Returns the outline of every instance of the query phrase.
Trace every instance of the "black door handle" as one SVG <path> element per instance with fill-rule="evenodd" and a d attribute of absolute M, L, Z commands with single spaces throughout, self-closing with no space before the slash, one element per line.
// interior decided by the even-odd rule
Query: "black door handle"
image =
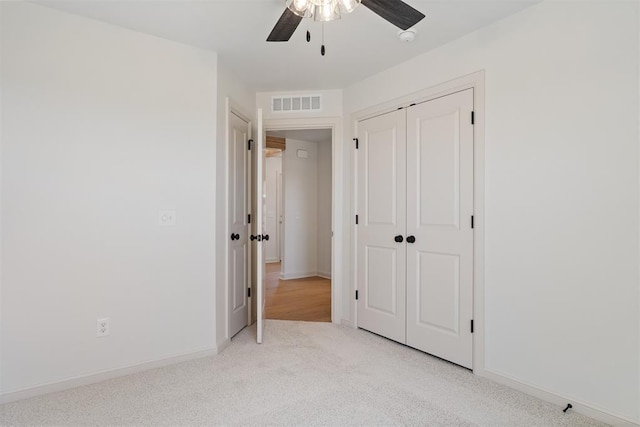
<path fill-rule="evenodd" d="M 237 240 L 239 240 L 241 235 L 232 233 L 231 236 L 230 236 L 232 241 Z"/>
<path fill-rule="evenodd" d="M 268 241 L 269 239 L 269 235 L 267 234 L 268 235 L 264 235 L 262 236 L 263 240 Z"/>
<path fill-rule="evenodd" d="M 416 242 L 416 240 L 415 236 L 408 236 L 406 240 L 407 240 L 407 242 L 412 244 Z"/>
<path fill-rule="evenodd" d="M 252 241 L 256 240 L 256 236 L 255 235 L 251 235 L 250 238 L 251 242 Z"/>
<path fill-rule="evenodd" d="M 397 235 L 396 237 L 395 235 L 394 241 L 398 243 L 402 243 L 403 241 L 404 240 L 402 235 Z"/>

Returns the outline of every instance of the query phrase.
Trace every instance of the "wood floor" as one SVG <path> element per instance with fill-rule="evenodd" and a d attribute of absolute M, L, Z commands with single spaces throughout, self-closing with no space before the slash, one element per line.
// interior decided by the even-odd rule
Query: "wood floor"
<path fill-rule="evenodd" d="M 266 318 L 269 319 L 331 322 L 331 280 L 317 277 L 289 280 L 280 280 L 280 263 L 268 263 L 266 267 Z"/>

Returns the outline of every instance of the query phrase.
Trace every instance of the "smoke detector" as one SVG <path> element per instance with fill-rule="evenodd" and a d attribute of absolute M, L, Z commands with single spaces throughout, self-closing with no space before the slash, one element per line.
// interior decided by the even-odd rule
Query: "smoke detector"
<path fill-rule="evenodd" d="M 415 29 L 411 28 L 407 30 L 399 30 L 398 35 L 399 39 L 403 42 L 411 42 L 415 39 L 416 33 L 417 33 Z"/>

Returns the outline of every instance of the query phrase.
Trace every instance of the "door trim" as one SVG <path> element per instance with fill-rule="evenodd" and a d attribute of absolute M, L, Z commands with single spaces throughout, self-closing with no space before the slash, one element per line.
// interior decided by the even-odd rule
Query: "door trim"
<path fill-rule="evenodd" d="M 344 188 L 342 184 L 345 180 L 343 169 L 344 159 L 342 117 L 328 117 L 326 118 L 298 118 L 264 119 L 264 131 L 312 129 L 332 129 L 332 225 L 333 237 L 331 245 L 332 250 L 331 281 L 331 306 L 332 310 L 331 317 L 333 323 L 341 323 L 342 315 L 342 299 L 344 278 L 349 275 L 343 273 L 344 269 L 343 254 L 349 251 L 345 240 L 344 225 L 344 210 L 345 204 L 343 200 Z"/>
<path fill-rule="evenodd" d="M 351 114 L 350 121 L 352 125 L 351 138 L 355 138 L 358 133 L 358 122 L 370 118 L 409 106 L 414 103 L 422 103 L 468 89 L 474 89 L 474 186 L 474 199 L 473 308 L 474 325 L 473 342 L 473 373 L 485 377 L 485 369 L 484 286 L 485 181 L 485 71 L 481 70 L 474 73 L 454 79 L 432 87 L 387 101 Z M 351 288 L 345 289 L 347 297 L 351 297 L 350 312 L 351 325 L 357 328 L 357 301 L 352 297 L 357 289 L 357 227 L 352 221 L 349 229 L 351 241 L 350 254 L 351 274 L 350 278 Z M 354 144 L 350 149 L 351 181 L 351 195 L 357 194 L 357 157 Z M 349 218 L 353 218 L 357 213 L 356 197 L 351 197 Z"/>
<path fill-rule="evenodd" d="M 225 170 L 224 174 L 225 178 L 224 188 L 225 206 L 228 206 L 230 202 L 229 181 L 229 170 L 228 165 L 230 158 L 230 127 L 231 113 L 237 116 L 247 123 L 248 129 L 248 138 L 252 139 L 252 133 L 253 123 L 237 104 L 235 104 L 229 97 L 225 97 L 225 131 L 224 164 Z M 229 308 L 231 295 L 229 277 L 229 254 L 228 245 L 224 245 L 224 274 L 225 292 L 224 296 L 225 304 L 225 338 L 224 342 L 227 346 L 230 339 L 230 313 Z M 251 287 L 251 250 L 247 250 L 247 272 L 248 286 Z M 225 221 L 223 236 L 229 236 L 229 212 L 225 207 L 224 214 Z M 247 324 L 251 325 L 251 297 L 247 299 L 248 309 L 248 315 Z M 251 185 L 247 184 L 247 199 L 250 203 L 251 197 Z M 251 179 L 251 162 L 249 161 L 247 169 L 247 179 Z"/>

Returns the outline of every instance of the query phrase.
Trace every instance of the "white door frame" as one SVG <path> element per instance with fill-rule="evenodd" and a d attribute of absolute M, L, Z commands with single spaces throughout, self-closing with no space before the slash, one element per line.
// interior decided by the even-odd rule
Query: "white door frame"
<path fill-rule="evenodd" d="M 230 204 L 229 181 L 229 168 L 228 168 L 230 152 L 229 148 L 230 142 L 231 114 L 235 114 L 248 124 L 248 138 L 252 139 L 252 122 L 239 106 L 232 101 L 229 97 L 225 97 L 225 104 L 225 186 L 224 186 L 226 206 Z M 229 329 L 230 323 L 230 314 L 229 310 L 231 294 L 230 290 L 229 271 L 229 254 L 228 245 L 224 245 L 224 272 L 225 294 L 225 348 L 231 338 Z M 251 286 L 251 252 L 250 245 L 247 254 L 247 278 L 248 286 Z M 229 235 L 229 209 L 225 209 L 225 229 L 223 238 Z M 247 181 L 247 194 L 246 194 L 249 210 L 251 212 L 251 186 L 250 181 Z M 247 299 L 248 309 L 248 325 L 251 325 L 251 297 Z M 249 160 L 247 171 L 247 179 L 251 179 L 252 173 L 252 164 Z M 250 157 L 249 151 L 246 155 Z M 218 351 L 223 350 L 219 347 Z"/>
<path fill-rule="evenodd" d="M 277 253 L 279 262 L 282 263 L 283 259 L 284 248 L 283 243 L 283 220 L 284 216 L 283 211 L 283 180 L 282 167 L 276 178 L 276 188 L 277 196 L 276 194 L 277 202 L 276 200 L 277 222 Z M 282 161 L 282 155 L 281 158 Z"/>
<path fill-rule="evenodd" d="M 354 139 L 358 133 L 358 122 L 379 115 L 395 110 L 400 107 L 407 107 L 414 103 L 419 103 L 428 101 L 470 88 L 474 88 L 474 113 L 475 117 L 474 134 L 474 208 L 473 303 L 474 330 L 473 339 L 473 372 L 480 375 L 484 374 L 484 265 L 485 183 L 485 72 L 482 70 L 471 74 L 358 111 L 351 115 L 350 120 L 353 126 L 352 130 Z M 352 288 L 348 294 L 354 295 L 357 288 L 357 227 L 353 222 L 349 229 L 351 233 L 351 280 Z M 354 196 L 357 194 L 357 158 L 354 145 L 351 158 L 352 166 L 352 172 L 350 177 L 352 185 L 351 191 Z M 354 327 L 358 326 L 357 311 L 357 302 L 354 298 L 350 306 Z M 351 211 L 354 217 L 357 213 L 357 203 L 355 197 L 351 197 Z"/>
<path fill-rule="evenodd" d="M 302 118 L 264 119 L 264 131 L 318 129 L 332 129 L 332 228 L 333 236 L 332 240 L 331 291 L 331 305 L 332 309 L 331 316 L 333 323 L 340 323 L 341 316 L 344 262 L 343 264 L 344 233 L 344 224 L 342 212 L 344 208 L 343 191 L 343 168 L 342 117 L 329 117 L 325 118 Z"/>
<path fill-rule="evenodd" d="M 279 197 L 278 178 L 279 173 L 276 173 L 273 195 L 268 193 L 268 184 L 266 185 L 267 189 L 266 191 L 267 197 L 267 204 L 271 198 L 274 200 L 275 208 L 275 221 L 274 228 L 270 229 L 267 224 L 265 228 L 265 234 L 269 234 L 270 238 L 269 242 L 272 242 L 275 248 L 274 252 L 275 254 L 275 260 L 269 260 L 266 254 L 267 253 L 266 248 L 267 244 L 265 244 L 265 263 L 267 264 L 280 262 L 281 257 L 280 254 L 280 237 L 279 216 L 280 210 L 278 204 Z M 270 178 L 267 173 L 267 164 L 270 158 L 273 159 L 280 159 L 281 162 L 283 157 L 266 157 L 264 167 L 266 176 L 265 179 L 268 182 Z M 266 215 L 268 222 L 268 210 L 263 213 Z"/>

